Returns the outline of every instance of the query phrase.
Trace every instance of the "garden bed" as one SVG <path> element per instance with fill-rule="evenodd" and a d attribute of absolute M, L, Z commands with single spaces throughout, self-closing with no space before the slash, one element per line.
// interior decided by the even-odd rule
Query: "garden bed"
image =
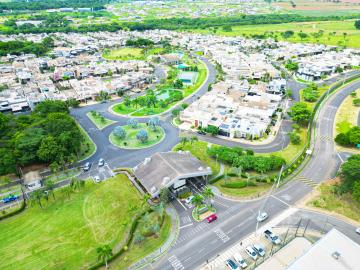
<path fill-rule="evenodd" d="M 139 123 L 136 128 L 128 126 L 122 126 L 126 133 L 126 137 L 122 139 L 118 137 L 112 132 L 109 137 L 110 142 L 114 145 L 120 148 L 127 149 L 140 149 L 150 147 L 155 145 L 159 143 L 163 140 L 165 136 L 165 132 L 162 128 L 158 126 L 155 130 L 150 127 L 144 123 Z M 145 130 L 148 135 L 148 139 L 143 142 L 137 139 L 137 135 L 140 130 Z"/>

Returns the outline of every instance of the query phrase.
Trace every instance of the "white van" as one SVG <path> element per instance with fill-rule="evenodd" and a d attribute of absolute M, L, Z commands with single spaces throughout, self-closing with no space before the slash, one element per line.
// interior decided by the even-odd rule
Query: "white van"
<path fill-rule="evenodd" d="M 247 267 L 247 263 L 246 263 L 245 259 L 243 259 L 241 255 L 239 255 L 241 254 L 237 252 L 237 254 L 236 252 L 233 256 L 235 261 L 239 264 L 242 269 L 243 269 Z"/>

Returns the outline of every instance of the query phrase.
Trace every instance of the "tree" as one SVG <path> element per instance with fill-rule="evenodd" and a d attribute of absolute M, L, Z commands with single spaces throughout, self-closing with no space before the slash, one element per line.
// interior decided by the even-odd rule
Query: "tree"
<path fill-rule="evenodd" d="M 335 142 L 340 145 L 343 146 L 350 146 L 351 144 L 349 138 L 349 136 L 347 134 L 343 133 L 339 133 L 335 138 Z"/>
<path fill-rule="evenodd" d="M 130 127 L 135 129 L 135 127 L 136 129 L 138 125 L 138 121 L 136 119 L 132 118 L 133 119 L 129 119 L 127 122 L 127 125 L 130 126 Z"/>
<path fill-rule="evenodd" d="M 165 205 L 170 201 L 170 196 L 171 196 L 170 192 L 168 188 L 164 187 L 165 188 L 161 188 L 159 198 L 160 198 L 160 202 Z"/>
<path fill-rule="evenodd" d="M 33 191 L 31 194 L 32 198 L 37 201 L 41 209 L 42 208 L 43 208 L 41 201 L 41 198 L 42 200 L 44 194 L 43 191 L 38 189 L 38 190 Z"/>
<path fill-rule="evenodd" d="M 300 38 L 302 42 L 303 40 L 304 39 L 308 37 L 308 35 L 307 34 L 303 32 L 299 32 L 298 35 Z"/>
<path fill-rule="evenodd" d="M 359 202 L 360 202 L 360 180 L 356 181 L 355 181 L 352 188 L 352 195 L 355 200 Z"/>
<path fill-rule="evenodd" d="M 295 145 L 299 145 L 301 143 L 301 139 L 299 135 L 295 132 L 290 132 L 292 133 L 288 133 L 290 140 L 291 143 Z"/>
<path fill-rule="evenodd" d="M 159 125 L 160 125 L 160 121 L 158 117 L 153 117 L 149 119 L 148 124 L 153 130 L 156 130 Z"/>
<path fill-rule="evenodd" d="M 37 153 L 40 159 L 46 162 L 55 161 L 62 157 L 64 152 L 62 148 L 57 142 L 54 137 L 50 135 L 42 139 L 40 147 Z"/>
<path fill-rule="evenodd" d="M 296 102 L 291 108 L 289 114 L 294 121 L 298 123 L 307 123 L 310 119 L 312 113 L 309 108 L 308 108 L 306 103 L 302 102 Z"/>
<path fill-rule="evenodd" d="M 191 203 L 197 208 L 203 204 L 203 200 L 204 200 L 203 196 L 199 194 L 197 194 L 192 198 Z"/>
<path fill-rule="evenodd" d="M 108 261 L 112 256 L 113 255 L 112 250 L 109 245 L 105 245 L 97 248 L 96 251 L 98 255 L 98 260 L 101 262 L 105 263 L 106 270 L 108 267 Z"/>
<path fill-rule="evenodd" d="M 198 141 L 198 137 L 194 135 L 195 136 L 191 136 L 190 139 L 190 144 L 194 144 L 193 143 Z"/>
<path fill-rule="evenodd" d="M 290 60 L 288 60 L 285 65 L 285 68 L 289 70 L 289 71 L 293 71 L 293 72 L 298 70 L 299 66 L 297 62 L 294 62 Z"/>
<path fill-rule="evenodd" d="M 206 186 L 201 194 L 202 194 L 202 195 L 205 199 L 206 200 L 211 199 L 215 197 L 215 194 L 214 194 L 212 189 L 210 187 Z"/>
<path fill-rule="evenodd" d="M 340 172 L 342 182 L 341 186 L 342 185 L 345 191 L 350 191 L 353 186 L 354 182 L 359 180 L 360 178 L 360 155 L 358 154 L 350 157 L 346 162 L 342 164 Z"/>
<path fill-rule="evenodd" d="M 286 31 L 281 33 L 282 36 L 286 39 L 287 39 L 293 36 L 294 35 L 294 31 L 290 30 L 288 30 Z"/>
<path fill-rule="evenodd" d="M 137 132 L 136 138 L 143 143 L 146 143 L 144 142 L 148 141 L 148 134 L 146 130 L 141 129 L 138 133 Z"/>
<path fill-rule="evenodd" d="M 45 183 L 45 187 L 48 192 L 52 194 L 54 201 L 55 199 L 55 192 L 54 194 L 55 185 L 54 181 L 53 181 L 49 179 L 50 180 L 46 180 Z"/>
<path fill-rule="evenodd" d="M 232 32 L 232 27 L 230 25 L 226 25 L 224 26 L 223 27 L 223 31 L 226 32 Z"/>
<path fill-rule="evenodd" d="M 127 95 L 125 95 L 124 98 L 124 104 L 127 108 L 128 107 L 131 105 L 131 101 L 129 96 Z"/>
<path fill-rule="evenodd" d="M 360 20 L 356 20 L 354 24 L 355 28 L 359 30 L 360 30 Z"/>
<path fill-rule="evenodd" d="M 186 137 L 181 137 L 180 140 L 180 142 L 183 146 L 190 140 Z"/>
<path fill-rule="evenodd" d="M 183 88 L 183 82 L 179 79 L 177 79 L 173 84 L 174 88 L 180 89 Z"/>
<path fill-rule="evenodd" d="M 209 133 L 214 136 L 215 134 L 216 136 L 219 132 L 219 128 L 212 125 L 208 125 L 206 129 L 205 128 L 205 132 Z"/>
<path fill-rule="evenodd" d="M 360 128 L 359 126 L 355 126 L 351 128 L 348 133 L 349 141 L 352 145 L 355 145 L 360 144 Z"/>
<path fill-rule="evenodd" d="M 100 91 L 99 94 L 98 98 L 100 102 L 101 101 L 105 101 L 109 99 L 110 99 L 109 93 L 104 91 Z"/>
<path fill-rule="evenodd" d="M 57 112 L 62 113 L 69 113 L 69 110 L 67 105 L 66 102 L 61 101 L 57 100 L 46 100 L 42 102 L 41 102 L 35 107 L 34 112 L 35 114 L 48 115 L 49 113 L 53 113 Z"/>
<path fill-rule="evenodd" d="M 303 89 L 303 96 L 306 101 L 313 102 L 317 100 L 319 96 L 319 93 L 318 88 L 316 84 L 313 83 Z"/>
<path fill-rule="evenodd" d="M 120 126 L 118 126 L 114 128 L 113 132 L 116 137 L 120 139 L 125 139 L 126 135 L 126 132 L 124 128 Z"/>

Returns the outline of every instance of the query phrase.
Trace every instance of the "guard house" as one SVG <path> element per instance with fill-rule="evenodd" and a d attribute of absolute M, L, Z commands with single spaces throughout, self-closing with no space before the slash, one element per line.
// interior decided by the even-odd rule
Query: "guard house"
<path fill-rule="evenodd" d="M 212 171 L 210 167 L 206 167 L 203 163 L 187 151 L 181 151 L 177 152 L 165 152 L 157 153 L 150 157 L 145 159 L 145 160 L 133 169 L 135 175 L 138 180 L 150 195 L 153 198 L 159 196 L 161 188 L 168 188 L 177 194 L 180 189 L 185 188 L 189 181 L 196 178 L 201 179 L 206 183 L 208 176 L 212 174 Z"/>
<path fill-rule="evenodd" d="M 26 173 L 23 178 L 24 186 L 28 188 L 30 190 L 34 190 L 40 188 L 41 188 L 42 184 L 41 183 L 41 179 L 42 179 L 40 175 L 39 171 L 33 171 Z"/>

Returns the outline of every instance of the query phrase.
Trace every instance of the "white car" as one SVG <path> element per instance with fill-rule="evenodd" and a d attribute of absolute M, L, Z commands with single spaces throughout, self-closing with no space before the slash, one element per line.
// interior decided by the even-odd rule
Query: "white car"
<path fill-rule="evenodd" d="M 188 196 L 190 197 L 186 198 L 185 203 L 187 204 L 191 204 L 194 197 L 195 196 Z"/>
<path fill-rule="evenodd" d="M 238 252 L 233 255 L 235 261 L 239 264 L 242 269 L 246 268 L 248 266 L 245 260 L 246 259 L 243 259 L 241 255 L 240 256 L 240 252 L 239 254 Z"/>
<path fill-rule="evenodd" d="M 253 247 L 255 251 L 256 251 L 259 256 L 264 257 L 265 255 L 265 248 L 262 244 L 256 243 L 258 244 L 254 244 Z"/>
<path fill-rule="evenodd" d="M 99 176 L 94 176 L 93 178 L 95 183 L 100 183 L 101 181 Z"/>
<path fill-rule="evenodd" d="M 356 229 L 355 232 L 359 234 L 360 234 L 360 227 Z"/>
<path fill-rule="evenodd" d="M 268 218 L 268 214 L 266 212 L 262 212 L 258 214 L 260 215 L 257 216 L 257 220 L 258 222 L 262 222 Z"/>
<path fill-rule="evenodd" d="M 257 260 L 257 256 L 258 258 L 256 251 L 250 246 L 248 246 L 245 250 L 248 255 L 254 260 Z"/>

